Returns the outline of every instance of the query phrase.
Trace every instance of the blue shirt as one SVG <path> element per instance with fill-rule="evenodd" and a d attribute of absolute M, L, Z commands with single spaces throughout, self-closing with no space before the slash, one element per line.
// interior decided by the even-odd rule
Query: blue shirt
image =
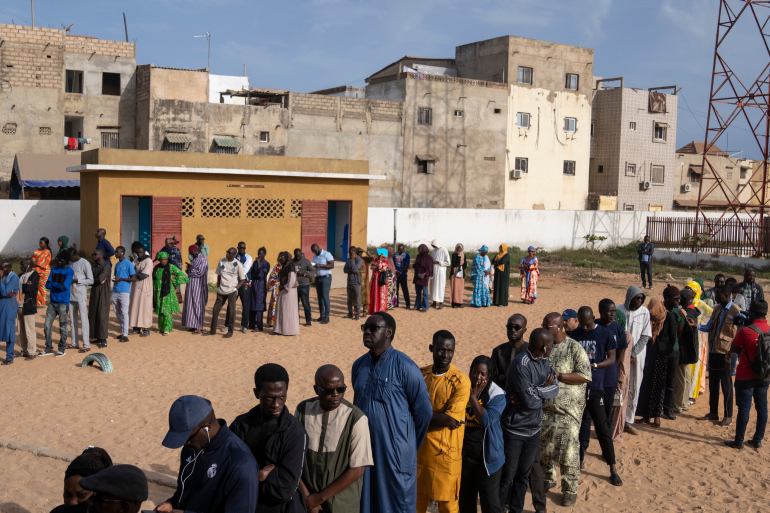
<path fill-rule="evenodd" d="M 117 278 L 126 279 L 135 275 L 135 269 L 133 263 L 125 258 L 118 261 L 114 268 L 114 276 Z M 113 292 L 118 293 L 129 293 L 131 288 L 131 283 L 129 282 L 122 281 L 114 284 L 113 287 Z"/>
<path fill-rule="evenodd" d="M 600 363 L 606 359 L 609 350 L 617 349 L 617 344 L 611 332 L 607 329 L 597 324 L 593 330 L 587 330 L 581 327 L 571 332 L 570 336 L 582 345 L 588 356 L 591 364 Z M 592 380 L 588 387 L 595 390 L 603 390 L 605 387 L 605 369 L 592 369 Z"/>
<path fill-rule="evenodd" d="M 50 292 L 50 303 L 62 303 L 69 304 L 70 300 L 70 288 L 72 284 L 74 273 L 70 267 L 53 267 L 45 285 Z"/>
<path fill-rule="evenodd" d="M 111 243 L 106 239 L 100 239 L 97 243 L 95 250 L 101 250 L 105 259 L 108 260 L 115 254 L 115 250 Z"/>
<path fill-rule="evenodd" d="M 394 256 L 394 260 L 396 271 L 400 274 L 407 274 L 410 264 L 410 255 L 406 252 L 402 253 L 398 253 Z"/>
<path fill-rule="evenodd" d="M 628 343 L 624 329 L 615 321 L 606 325 L 601 324 L 601 321 L 597 320 L 596 323 L 608 330 L 612 335 L 616 345 L 615 350 L 628 349 Z M 618 366 L 620 362 L 616 361 L 613 365 L 605 369 L 604 378 L 605 388 L 616 388 L 618 380 Z"/>
<path fill-rule="evenodd" d="M 313 256 L 312 262 L 316 264 L 326 264 L 332 262 L 334 262 L 334 258 L 332 254 L 325 250 L 321 250 L 319 254 Z M 329 269 L 325 269 L 317 268 L 316 276 L 331 276 L 333 272 Z"/>

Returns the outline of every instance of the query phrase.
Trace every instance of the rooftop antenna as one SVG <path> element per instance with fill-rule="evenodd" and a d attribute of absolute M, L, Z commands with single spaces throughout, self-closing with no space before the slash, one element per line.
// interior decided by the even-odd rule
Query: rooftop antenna
<path fill-rule="evenodd" d="M 210 72 L 211 52 L 211 33 L 207 31 L 202 34 L 194 35 L 193 38 L 205 38 L 207 41 L 207 64 L 206 71 Z"/>
<path fill-rule="evenodd" d="M 125 41 L 128 42 L 129 42 L 128 32 L 127 25 L 127 21 L 125 12 L 122 13 L 124 29 Z"/>

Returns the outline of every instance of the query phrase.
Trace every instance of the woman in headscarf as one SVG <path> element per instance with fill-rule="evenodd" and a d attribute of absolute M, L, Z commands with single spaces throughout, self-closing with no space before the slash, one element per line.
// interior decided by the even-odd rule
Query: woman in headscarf
<path fill-rule="evenodd" d="M 295 267 L 289 263 L 291 259 L 288 252 L 284 251 L 279 254 L 278 261 L 281 265 L 281 271 L 279 277 L 279 284 L 277 300 L 274 334 L 290 336 L 298 335 L 300 330 L 299 325 L 299 314 L 298 305 L 297 282 Z"/>
<path fill-rule="evenodd" d="M 70 249 L 69 241 L 69 237 L 65 235 L 61 235 L 63 236 L 58 237 L 57 242 L 58 247 L 57 258 L 64 253 Z"/>
<path fill-rule="evenodd" d="M 129 315 L 129 323 L 133 331 L 143 337 L 149 336 L 152 323 L 154 297 L 153 274 L 153 262 L 142 243 L 135 241 L 130 248 L 135 256 L 134 264 L 136 273 L 130 278 L 131 284 Z"/>
<path fill-rule="evenodd" d="M 197 244 L 189 245 L 188 252 L 191 260 L 188 266 L 188 284 L 185 289 L 184 302 L 182 316 L 182 325 L 195 334 L 201 334 L 203 325 L 208 297 L 208 261 L 206 256 L 200 251 L 200 247 Z"/>
<path fill-rule="evenodd" d="M 536 253 L 536 248 L 530 245 L 527 250 L 527 255 L 520 261 L 521 291 L 521 299 L 524 304 L 533 304 L 537 298 L 537 286 L 540 274 L 539 267 L 539 262 Z"/>
<path fill-rule="evenodd" d="M 506 244 L 501 244 L 498 252 L 494 259 L 495 273 L 494 271 L 493 305 L 498 306 L 507 306 L 509 298 L 510 264 L 509 246 Z"/>
<path fill-rule="evenodd" d="M 371 263 L 371 277 L 369 293 L 369 301 L 368 312 L 370 315 L 374 313 L 387 310 L 389 303 L 389 291 L 392 280 L 392 275 L 388 260 L 388 250 L 385 248 L 377 248 L 377 258 Z"/>
<path fill-rule="evenodd" d="M 37 301 L 38 306 L 46 306 L 47 302 L 47 292 L 45 286 L 51 269 L 52 255 L 49 239 L 43 236 L 39 241 L 39 248 L 32 253 L 33 268 L 38 274 L 40 279 L 39 281 Z"/>
<path fill-rule="evenodd" d="M 708 333 L 699 331 L 699 344 L 698 359 L 697 363 L 692 364 L 690 371 L 691 377 L 691 385 L 689 393 L 689 398 L 693 403 L 705 390 L 705 374 L 707 366 L 708 352 Z M 698 324 L 706 324 L 711 317 L 714 309 L 702 299 L 702 286 L 696 279 L 687 283 L 687 287 L 693 291 L 695 295 L 692 305 L 700 311 L 700 315 L 698 319 Z"/>
<path fill-rule="evenodd" d="M 460 308 L 463 306 L 464 298 L 465 272 L 467 265 L 464 252 L 464 246 L 461 244 L 457 244 L 455 250 L 450 259 L 450 296 L 452 308 Z"/>
<path fill-rule="evenodd" d="M 277 299 L 278 289 L 280 285 L 280 275 L 282 267 L 281 262 L 277 262 L 268 276 L 267 287 L 270 294 L 270 299 L 267 314 L 267 321 L 266 323 L 267 327 L 271 327 L 275 325 Z"/>
<path fill-rule="evenodd" d="M 83 489 L 80 485 L 81 479 L 92 475 L 112 466 L 112 461 L 108 453 L 103 449 L 96 447 L 88 447 L 68 465 L 64 477 L 63 504 L 53 509 L 50 513 L 85 513 L 89 510 L 89 503 L 93 492 Z"/>
<path fill-rule="evenodd" d="M 267 284 L 268 276 L 270 273 L 270 265 L 266 258 L 266 247 L 259 247 L 257 254 L 257 258 L 250 269 L 248 278 L 250 282 L 251 295 L 250 300 L 249 328 L 254 331 L 263 331 L 264 323 L 264 313 L 266 309 Z"/>
<path fill-rule="evenodd" d="M 169 254 L 164 251 L 160 251 L 157 256 L 159 263 L 155 269 L 153 277 L 154 293 L 154 301 L 155 311 L 158 317 L 158 325 L 160 333 L 164 336 L 172 331 L 173 327 L 173 314 L 180 312 L 179 301 L 177 294 L 179 286 L 188 281 L 187 276 L 177 267 L 169 262 Z"/>
<path fill-rule="evenodd" d="M 388 251 L 387 259 L 389 280 L 388 283 L 388 295 L 387 310 L 395 309 L 398 305 L 398 299 L 397 282 L 396 269 L 394 257 L 395 254 L 391 246 L 387 245 L 383 247 Z"/>
<path fill-rule="evenodd" d="M 474 258 L 471 277 L 474 283 L 474 287 L 472 297 L 470 304 L 474 307 L 487 307 L 491 305 L 491 300 L 489 286 L 489 277 L 491 270 L 491 262 L 487 255 L 488 251 L 488 246 L 484 245 L 478 251 L 477 255 Z"/>

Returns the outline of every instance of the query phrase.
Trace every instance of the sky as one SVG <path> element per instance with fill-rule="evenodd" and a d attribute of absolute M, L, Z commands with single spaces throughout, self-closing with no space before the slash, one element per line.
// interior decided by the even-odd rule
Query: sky
<path fill-rule="evenodd" d="M 606 77 L 624 76 L 626 86 L 642 88 L 673 85 L 680 87 L 677 146 L 704 138 L 718 5 L 718 0 L 285 0 L 134 0 L 130 2 L 83 0 L 71 2 L 36 0 L 36 25 L 60 28 L 74 23 L 70 32 L 110 39 L 124 39 L 122 12 L 127 14 L 129 39 L 137 44 L 137 63 L 199 68 L 207 66 L 206 40 L 192 37 L 210 31 L 212 73 L 241 75 L 245 67 L 252 86 L 307 92 L 340 85 L 362 85 L 365 77 L 404 55 L 428 57 L 454 57 L 454 46 L 508 34 L 546 40 L 595 49 L 594 75 Z M 725 150 L 756 157 L 757 145 L 746 128 L 737 127 L 718 143 Z M 29 0 L 0 0 L 0 23 L 31 23 Z M 731 54 L 733 67 L 757 72 L 767 63 L 764 52 L 744 51 Z M 740 36 L 747 40 L 757 29 L 742 30 Z"/>

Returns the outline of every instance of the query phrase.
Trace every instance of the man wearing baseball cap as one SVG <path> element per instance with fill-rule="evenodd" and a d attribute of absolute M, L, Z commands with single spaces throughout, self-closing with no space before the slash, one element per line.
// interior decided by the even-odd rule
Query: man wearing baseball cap
<path fill-rule="evenodd" d="M 210 402 L 199 396 L 187 395 L 179 398 L 173 403 L 169 412 L 169 430 L 161 445 L 171 449 L 182 448 L 179 474 L 177 481 L 177 490 L 171 498 L 156 507 L 155 511 L 166 513 L 189 511 L 212 513 L 239 512 L 252 512 L 256 510 L 257 500 L 257 464 L 248 447 L 229 430 L 224 420 L 217 419 Z"/>
<path fill-rule="evenodd" d="M 80 486 L 84 489 L 92 492 L 89 510 L 95 513 L 138 513 L 142 504 L 148 497 L 148 487 L 147 480 L 141 469 L 131 465 L 114 465 L 80 480 Z"/>
<path fill-rule="evenodd" d="M 577 329 L 579 325 L 578 316 L 577 311 L 573 309 L 566 309 L 562 314 L 562 318 L 564 322 L 564 326 L 565 330 L 568 334 Z"/>

